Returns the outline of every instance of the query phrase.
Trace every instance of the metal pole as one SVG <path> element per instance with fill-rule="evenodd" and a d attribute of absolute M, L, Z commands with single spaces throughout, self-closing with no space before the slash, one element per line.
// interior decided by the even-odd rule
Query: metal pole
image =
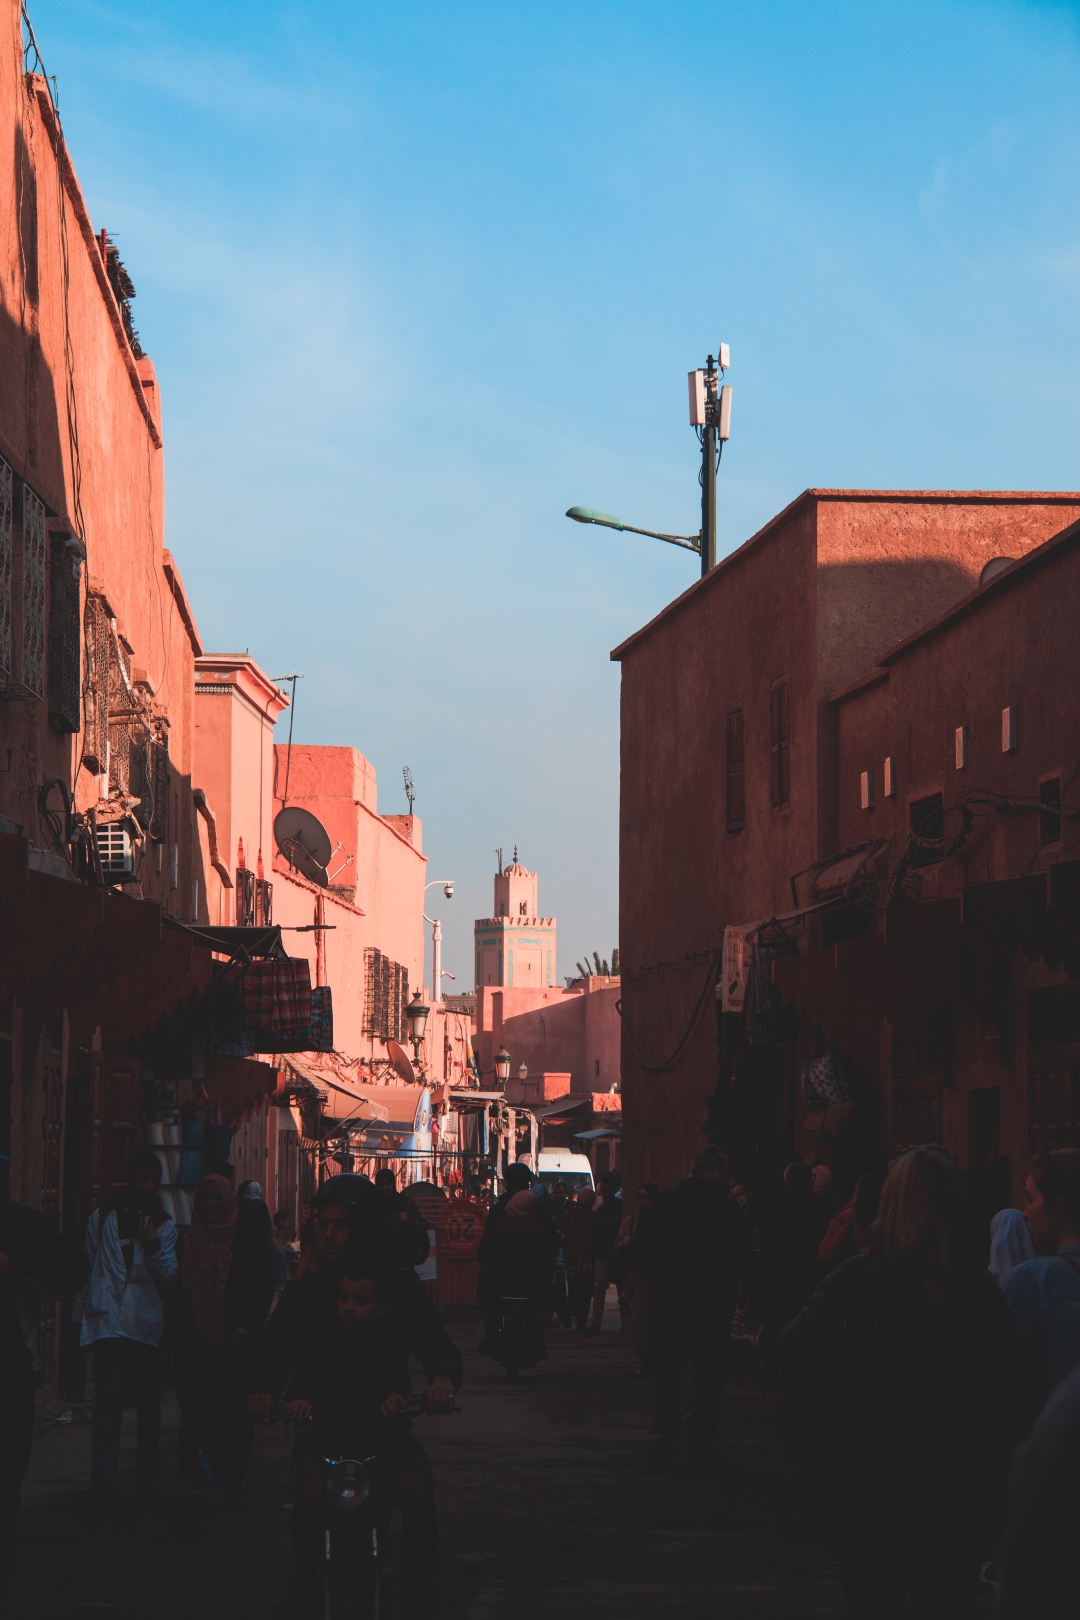
<path fill-rule="evenodd" d="M 706 371 L 706 425 L 702 430 L 701 575 L 705 576 L 716 565 L 716 441 L 717 371 L 713 356 L 709 355 Z"/>
<path fill-rule="evenodd" d="M 433 983 L 432 994 L 434 1002 L 441 1002 L 442 998 L 441 989 L 441 921 L 437 919 L 433 922 Z"/>

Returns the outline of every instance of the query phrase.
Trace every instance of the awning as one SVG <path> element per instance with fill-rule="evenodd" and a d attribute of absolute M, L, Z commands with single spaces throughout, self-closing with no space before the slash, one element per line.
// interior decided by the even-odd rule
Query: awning
<path fill-rule="evenodd" d="M 265 1105 L 277 1090 L 278 1070 L 269 1064 L 250 1058 L 239 1058 L 214 1055 L 206 1058 L 203 1083 L 210 1098 L 219 1105 L 223 1122 L 234 1127 L 250 1114 Z"/>
<path fill-rule="evenodd" d="M 568 1096 L 559 1102 L 540 1105 L 513 1105 L 517 1111 L 532 1114 L 537 1120 L 541 1121 L 591 1105 L 591 1094 L 574 1098 Z"/>
<path fill-rule="evenodd" d="M 304 1082 L 315 1087 L 327 1087 L 350 1098 L 357 1106 L 355 1117 L 379 1121 L 389 1121 L 389 1109 L 373 1100 L 365 1094 L 351 1089 L 332 1079 L 320 1072 L 298 1062 L 290 1055 L 285 1058 L 285 1067 Z M 368 1111 L 365 1116 L 358 1111 L 364 1107 Z"/>
<path fill-rule="evenodd" d="M 256 957 L 272 957 L 284 959 L 287 955 L 282 943 L 280 926 L 257 927 L 207 926 L 184 923 L 163 914 L 162 923 L 164 927 L 182 931 L 190 935 L 195 942 L 216 952 L 240 960 Z"/>
<path fill-rule="evenodd" d="M 451 1090 L 450 1095 L 451 1102 L 458 1106 L 474 1103 L 497 1101 L 506 1101 L 504 1092 L 486 1091 L 464 1088 Z"/>
<path fill-rule="evenodd" d="M 574 1133 L 573 1140 L 578 1141 L 593 1141 L 603 1139 L 622 1139 L 622 1129 L 608 1128 L 599 1128 L 579 1133 Z"/>

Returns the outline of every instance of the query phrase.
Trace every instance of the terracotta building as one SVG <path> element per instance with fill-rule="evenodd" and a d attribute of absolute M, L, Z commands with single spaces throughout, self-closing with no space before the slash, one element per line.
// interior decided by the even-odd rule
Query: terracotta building
<path fill-rule="evenodd" d="M 377 814 L 374 772 L 355 749 L 276 749 L 273 726 L 289 700 L 248 656 L 205 654 L 176 562 L 164 545 L 163 440 L 157 382 L 132 320 L 133 283 L 106 231 L 93 229 L 45 78 L 24 71 L 19 4 L 0 3 L 0 181 L 11 204 L 0 219 L 0 1167 L 12 1193 L 75 1235 L 92 1207 L 124 1182 L 126 1161 L 141 1142 L 159 1153 L 167 1205 L 183 1224 L 199 1169 L 230 1153 L 239 1179 L 254 1178 L 294 1213 L 314 1179 L 351 1160 L 356 1121 L 388 1127 L 362 1147 L 388 1155 L 429 1111 L 471 1072 L 469 1019 L 451 1007 L 431 1012 L 416 1067 L 386 1043 L 407 1040 L 406 1002 L 423 984 L 423 858 L 419 820 Z M 325 823 L 330 861 L 312 880 L 277 850 L 273 821 L 286 800 Z M 43 1309 L 40 1361 L 44 1385 L 78 1392 L 79 1364 L 67 1315 L 50 1301 Z"/>
<path fill-rule="evenodd" d="M 1049 564 L 1008 566 L 1039 550 L 1080 516 L 1078 494 L 809 491 L 611 655 L 622 663 L 622 753 L 620 945 L 625 1022 L 622 1058 L 627 1174 L 671 1183 L 708 1132 L 771 1164 L 814 1148 L 820 1110 L 805 1104 L 804 1063 L 832 1058 L 858 1107 L 859 1153 L 887 1152 L 899 1142 L 889 1110 L 889 1071 L 876 1056 L 893 1038 L 879 1008 L 842 1018 L 828 1012 L 826 985 L 842 952 L 849 976 L 863 970 L 881 941 L 923 915 L 933 884 L 908 872 L 888 887 L 908 855 L 912 808 L 944 790 L 927 763 L 942 735 L 955 748 L 960 726 L 971 748 L 1017 699 L 992 705 L 1009 669 L 1030 658 L 1037 610 L 1023 606 L 1027 578 L 1049 578 Z M 1050 686 L 1026 680 L 1025 787 L 1020 788 L 1018 755 L 1002 756 L 1012 792 L 1039 793 L 1039 772 L 1052 777 L 1069 735 L 1067 717 Z M 914 670 L 933 643 L 939 665 L 912 690 L 908 708 L 861 746 L 854 789 L 851 730 L 902 666 Z M 933 1120 L 965 1165 L 969 1162 L 968 1110 L 945 1101 Z M 987 872 L 985 850 L 956 883 L 1008 879 L 1028 870 L 1015 850 Z M 949 615 L 972 594 L 978 603 L 1001 603 L 975 638 Z M 756 963 L 756 985 L 738 984 L 740 940 Z M 725 930 L 736 975 L 727 986 L 720 978 Z M 902 1064 L 931 1061 L 910 1053 L 911 1031 L 898 1032 Z M 966 767 L 946 784 L 946 817 L 951 815 Z M 1015 1174 L 1027 1146 L 1014 1134 L 1007 1146 Z M 941 1000 L 936 1050 L 939 1067 L 948 1020 Z M 864 846 L 880 838 L 868 869 Z M 858 808 L 868 790 L 875 808 Z"/>

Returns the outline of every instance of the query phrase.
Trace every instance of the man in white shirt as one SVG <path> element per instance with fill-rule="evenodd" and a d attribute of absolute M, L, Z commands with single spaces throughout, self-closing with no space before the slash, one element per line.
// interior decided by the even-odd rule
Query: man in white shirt
<path fill-rule="evenodd" d="M 91 1273 L 75 1304 L 74 1319 L 81 1324 L 80 1345 L 94 1348 L 95 1397 L 93 1418 L 91 1488 L 75 1494 L 77 1502 L 95 1512 L 111 1507 L 118 1463 L 125 1394 L 130 1389 L 135 1395 L 138 1428 L 137 1477 L 140 1507 L 154 1507 L 160 1425 L 164 1291 L 177 1276 L 175 1225 L 164 1210 L 157 1190 L 161 1180 L 161 1164 L 152 1152 L 143 1149 L 128 1162 L 128 1188 L 93 1211 L 88 1222 L 84 1246 Z"/>

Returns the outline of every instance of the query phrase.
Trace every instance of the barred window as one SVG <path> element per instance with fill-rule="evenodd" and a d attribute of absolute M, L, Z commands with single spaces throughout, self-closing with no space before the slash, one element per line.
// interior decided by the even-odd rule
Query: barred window
<path fill-rule="evenodd" d="M 62 540 L 53 540 L 52 547 L 49 613 L 49 720 L 54 729 L 64 734 L 77 733 L 80 728 L 80 687 L 81 665 L 80 626 L 80 589 L 81 561 Z"/>
<path fill-rule="evenodd" d="M 406 969 L 373 947 L 366 947 L 365 952 L 365 1004 L 363 1032 L 387 1040 L 404 1040 L 407 1036 L 408 973 Z"/>
<path fill-rule="evenodd" d="M 256 926 L 270 926 L 272 922 L 272 904 L 273 884 L 268 880 L 256 878 L 255 886 L 254 919 Z"/>
<path fill-rule="evenodd" d="M 86 652 L 86 674 L 83 692 L 83 766 L 93 775 L 103 775 L 107 769 L 108 753 L 108 707 L 110 644 L 110 631 L 104 605 L 98 597 L 88 597 L 84 614 L 84 636 Z"/>
<path fill-rule="evenodd" d="M 117 722 L 108 725 L 108 785 L 110 795 L 126 796 L 132 793 L 131 764 L 131 734 L 127 723 Z"/>
<path fill-rule="evenodd" d="M 254 872 L 246 868 L 237 868 L 235 874 L 235 897 L 236 927 L 252 927 L 255 922 L 255 890 L 256 878 Z"/>
<path fill-rule="evenodd" d="M 12 654 L 13 523 L 12 519 L 13 475 L 11 467 L 0 456 L 0 683 L 9 684 L 13 675 Z"/>
<path fill-rule="evenodd" d="M 46 560 L 45 511 L 43 503 L 24 482 L 22 492 L 22 684 L 31 696 L 41 699 L 45 697 L 45 628 Z"/>
<path fill-rule="evenodd" d="M 169 791 L 168 733 L 163 729 L 150 746 L 149 786 L 152 794 L 148 824 L 149 835 L 158 843 L 164 843 L 167 835 L 167 811 Z"/>

